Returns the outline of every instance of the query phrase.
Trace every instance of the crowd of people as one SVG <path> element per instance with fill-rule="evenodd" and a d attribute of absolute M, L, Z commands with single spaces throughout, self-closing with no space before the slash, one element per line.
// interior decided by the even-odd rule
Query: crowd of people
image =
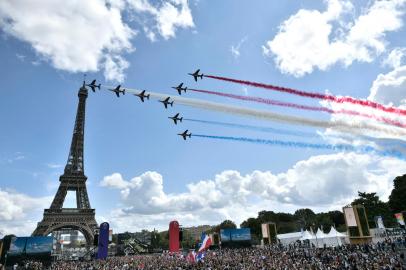
<path fill-rule="evenodd" d="M 397 270 L 406 269 L 406 261 L 404 255 L 406 247 L 406 237 L 395 241 L 388 239 L 377 244 L 359 245 L 345 245 L 337 247 L 320 249 L 298 245 L 283 246 L 278 245 L 263 247 L 231 249 L 206 250 L 204 258 L 198 261 L 191 261 L 186 254 L 155 254 L 118 257 L 111 257 L 106 260 L 78 261 L 62 261 L 54 262 L 51 266 L 42 268 L 41 263 L 25 262 L 14 269 L 24 269 L 83 270 L 175 270 L 188 269 L 192 270 L 199 269 L 212 270 L 217 269 L 226 270 L 239 269 L 243 270 L 264 269 L 286 270 L 291 269 L 362 269 Z"/>

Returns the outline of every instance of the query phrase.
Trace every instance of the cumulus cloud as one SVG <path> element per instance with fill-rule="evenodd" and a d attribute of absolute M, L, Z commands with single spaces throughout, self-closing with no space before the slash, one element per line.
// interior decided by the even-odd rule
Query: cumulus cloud
<path fill-rule="evenodd" d="M 167 194 L 163 188 L 163 176 L 156 172 L 147 172 L 128 181 L 124 180 L 120 173 L 104 177 L 100 185 L 120 190 L 123 207 L 114 210 L 111 214 L 120 230 L 133 223 L 132 219 L 143 222 L 136 227 L 144 226 L 150 228 L 160 225 L 165 226 L 171 219 L 178 218 L 182 224 L 194 225 L 206 223 L 215 225 L 228 217 L 238 223 L 262 210 L 292 211 L 301 207 L 310 207 L 321 210 L 338 209 L 350 202 L 357 196 L 357 191 L 377 192 L 383 199 L 387 199 L 392 187 L 392 180 L 397 176 L 403 174 L 406 168 L 406 161 L 352 153 L 339 153 L 335 154 L 314 156 L 306 160 L 300 161 L 286 172 L 275 174 L 269 171 L 257 171 L 244 175 L 237 171 L 231 170 L 221 172 L 212 179 L 189 183 L 186 192 Z"/>
<path fill-rule="evenodd" d="M 406 52 L 406 48 L 395 48 L 388 54 L 387 58 L 384 59 L 382 63 L 384 66 L 388 66 L 393 68 L 397 68 L 401 66 L 402 65 L 402 61 L 404 57 Z"/>
<path fill-rule="evenodd" d="M 1 204 L 0 213 L 0 221 L 10 221 L 16 219 L 20 219 L 26 216 L 27 213 L 32 210 L 46 207 L 50 203 L 51 199 L 50 197 L 36 198 L 20 193 L 0 189 L 0 206 Z"/>
<path fill-rule="evenodd" d="M 354 61 L 365 62 L 371 62 L 386 50 L 387 42 L 385 38 L 386 33 L 400 29 L 403 25 L 401 17 L 404 12 L 405 0 L 381 1 L 375 1 L 358 16 L 353 19 L 354 14 L 354 7 L 350 1 L 344 0 L 327 0 L 327 9 L 323 11 L 302 9 L 282 23 L 276 36 L 262 47 L 264 55 L 268 57 L 273 57 L 278 68 L 283 72 L 299 77 L 313 72 L 314 69 L 326 70 L 336 63 L 341 63 L 345 66 L 351 65 Z"/>
<path fill-rule="evenodd" d="M 156 37 L 154 29 L 165 39 L 167 39 L 175 37 L 175 32 L 177 28 L 193 28 L 194 24 L 192 14 L 187 0 L 173 0 L 165 1 L 156 6 L 152 5 L 148 0 L 128 0 L 129 6 L 134 10 L 139 13 L 145 13 L 153 16 L 153 23 L 144 23 L 149 24 L 152 26 L 144 25 L 144 31 L 147 35 L 147 36 L 151 41 L 155 41 Z"/>
<path fill-rule="evenodd" d="M 107 7 L 104 0 L 63 2 L 44 0 L 34 2 L 28 1 L 11 1 L 7 0 L 0 3 L 0 26 L 6 33 L 31 44 L 36 52 L 50 61 L 55 68 L 72 72 L 96 71 L 101 68 L 108 72 L 115 66 L 114 71 L 121 71 L 129 65 L 118 56 L 126 52 L 130 52 L 133 48 L 130 41 L 135 33 L 123 22 L 120 10 L 114 6 Z M 108 79 L 121 81 L 123 77 L 106 76 Z M 114 72 L 107 75 L 118 75 Z"/>
<path fill-rule="evenodd" d="M 30 44 L 39 57 L 45 61 L 49 61 L 54 68 L 71 72 L 94 72 L 102 70 L 107 80 L 123 82 L 125 75 L 125 71 L 129 66 L 129 62 L 125 60 L 124 55 L 135 50 L 131 41 L 138 32 L 130 27 L 123 19 L 124 12 L 129 17 L 136 17 L 142 14 L 147 14 L 147 22 L 154 21 L 153 26 L 141 25 L 150 40 L 156 41 L 155 30 L 165 39 L 173 38 L 177 29 L 194 27 L 193 18 L 187 0 L 172 0 L 164 1 L 157 6 L 153 6 L 146 0 L 118 0 L 62 1 L 42 0 L 33 2 L 25 0 L 14 1 L 10 0 L 0 1 L 0 27 L 5 33 Z"/>
<path fill-rule="evenodd" d="M 379 74 L 373 83 L 371 89 L 368 99 L 374 101 L 385 104 L 397 106 L 406 106 L 406 91 L 405 93 L 406 85 L 406 66 L 399 66 L 392 71 L 386 74 Z"/>

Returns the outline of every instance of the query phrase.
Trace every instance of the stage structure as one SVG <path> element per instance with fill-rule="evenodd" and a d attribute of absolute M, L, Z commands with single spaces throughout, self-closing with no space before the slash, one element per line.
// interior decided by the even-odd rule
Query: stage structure
<path fill-rule="evenodd" d="M 95 219 L 95 209 L 91 209 L 86 186 L 86 182 L 87 178 L 84 173 L 84 136 L 86 100 L 88 96 L 88 91 L 84 84 L 79 90 L 78 94 L 79 100 L 71 145 L 67 163 L 65 167 L 64 172 L 59 178 L 60 184 L 52 203 L 49 209 L 44 209 L 44 215 L 42 221 L 39 222 L 32 236 L 46 236 L 55 230 L 66 229 L 71 229 L 80 231 L 85 237 L 88 246 L 92 245 L 97 229 L 97 223 Z M 76 193 L 76 208 L 62 208 L 68 191 L 72 191 Z"/>
<path fill-rule="evenodd" d="M 343 208 L 343 211 L 347 228 L 348 237 L 351 244 L 360 244 L 371 243 L 372 239 L 369 228 L 368 221 L 364 205 L 348 205 Z"/>

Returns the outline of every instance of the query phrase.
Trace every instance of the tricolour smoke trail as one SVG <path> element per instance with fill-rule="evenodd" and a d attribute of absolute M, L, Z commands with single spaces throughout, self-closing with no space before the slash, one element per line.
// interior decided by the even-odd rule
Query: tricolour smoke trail
<path fill-rule="evenodd" d="M 387 156 L 394 157 L 400 159 L 405 160 L 405 156 L 401 153 L 397 151 L 381 151 L 372 147 L 368 146 L 362 147 L 357 147 L 347 144 L 321 144 L 291 141 L 272 140 L 252 138 L 242 137 L 222 136 L 218 136 L 198 134 L 192 134 L 193 137 L 197 137 L 213 139 L 234 141 L 247 142 L 266 145 L 281 146 L 285 147 L 304 148 L 309 148 L 323 150 L 351 151 L 365 153 L 374 153 L 381 156 Z"/>
<path fill-rule="evenodd" d="M 161 100 L 168 97 L 177 104 L 214 111 L 222 112 L 236 115 L 256 117 L 256 118 L 284 123 L 294 124 L 324 128 L 331 128 L 358 135 L 367 130 L 389 134 L 393 136 L 406 136 L 406 131 L 395 127 L 389 128 L 366 123 L 352 123 L 344 122 L 339 120 L 331 121 L 316 120 L 308 118 L 293 116 L 279 114 L 268 111 L 254 109 L 241 107 L 206 101 L 204 100 L 181 97 L 152 92 L 148 92 L 152 98 Z M 141 90 L 128 88 L 125 88 L 127 92 L 135 94 L 141 93 Z"/>
<path fill-rule="evenodd" d="M 190 91 L 208 94 L 226 97 L 236 99 L 247 101 L 251 101 L 264 104 L 271 105 L 293 108 L 305 110 L 325 112 L 331 114 L 345 114 L 353 116 L 359 116 L 371 119 L 382 122 L 388 124 L 404 128 L 406 128 L 406 124 L 404 123 L 387 118 L 375 115 L 368 114 L 355 111 L 342 109 L 343 110 L 335 110 L 324 107 L 316 106 L 310 106 L 293 103 L 279 101 L 265 98 L 239 95 L 220 92 L 216 91 L 196 89 L 187 89 Z"/>
<path fill-rule="evenodd" d="M 337 103 L 349 103 L 363 106 L 372 108 L 383 111 L 400 115 L 406 115 L 406 110 L 401 109 L 394 107 L 382 105 L 382 104 L 370 101 L 357 99 L 350 97 L 338 97 L 331 95 L 305 91 L 289 88 L 267 84 L 235 79 L 225 77 L 210 75 L 204 75 L 204 77 L 220 80 L 251 86 L 261 88 L 273 90 L 286 93 L 312 98 L 325 100 Z"/>
<path fill-rule="evenodd" d="M 275 128 L 250 125 L 249 125 L 230 123 L 217 121 L 203 120 L 197 119 L 183 118 L 183 121 L 187 121 L 200 123 L 221 126 L 235 128 L 239 128 L 243 129 L 263 132 L 267 132 L 276 134 L 293 136 L 310 138 L 320 138 L 320 136 L 314 133 L 306 132 L 295 131 Z"/>

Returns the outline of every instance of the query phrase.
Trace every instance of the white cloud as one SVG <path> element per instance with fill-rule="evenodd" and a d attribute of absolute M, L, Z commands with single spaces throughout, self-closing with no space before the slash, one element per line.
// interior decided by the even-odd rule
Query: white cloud
<path fill-rule="evenodd" d="M 130 39 L 136 34 L 123 22 L 119 8 L 112 6 L 108 8 L 103 0 L 83 1 L 59 1 L 43 0 L 34 2 L 30 1 L 15 1 L 8 0 L 0 2 L 0 27 L 7 33 L 23 41 L 30 43 L 39 55 L 48 59 L 55 68 L 72 72 L 96 71 L 103 68 L 109 80 L 123 80 L 123 70 L 129 66 L 120 56 L 123 52 L 129 52 L 133 49 Z M 109 72 L 113 69 L 113 73 Z"/>
<path fill-rule="evenodd" d="M 224 171 L 217 175 L 211 180 L 204 180 L 188 184 L 186 192 L 169 194 L 163 190 L 163 176 L 156 172 L 147 172 L 128 181 L 124 180 L 120 174 L 116 173 L 103 179 L 102 185 L 119 189 L 122 197 L 122 207 L 112 211 L 110 218 L 119 231 L 125 230 L 131 226 L 138 228 L 166 227 L 170 220 L 178 219 L 182 225 L 217 224 L 228 217 L 238 223 L 249 217 L 256 216 L 257 212 L 263 210 L 293 211 L 298 208 L 305 207 L 311 207 L 317 210 L 339 209 L 344 205 L 352 201 L 357 195 L 357 191 L 377 192 L 383 199 L 387 199 L 392 187 L 392 180 L 397 176 L 403 174 L 406 168 L 406 161 L 352 153 L 339 153 L 337 154 L 315 156 L 297 163 L 290 169 L 283 173 L 275 174 L 269 171 L 254 171 L 249 174 L 243 175 L 237 171 Z"/>
<path fill-rule="evenodd" d="M 390 105 L 397 106 L 406 106 L 406 66 L 399 66 L 392 71 L 386 74 L 379 74 L 373 83 L 370 92 L 368 99 L 377 102 Z"/>
<path fill-rule="evenodd" d="M 17 219 L 22 220 L 30 211 L 40 209 L 42 211 L 44 207 L 48 206 L 52 198 L 48 197 L 36 198 L 23 194 L 12 191 L 9 191 L 0 189 L 0 219 L 1 223 L 3 222 L 12 221 Z"/>
<path fill-rule="evenodd" d="M 382 54 L 386 49 L 387 42 L 384 37 L 386 33 L 400 29 L 403 24 L 401 18 L 406 0 L 376 1 L 359 16 L 352 20 L 350 15 L 354 15 L 354 8 L 350 1 L 344 0 L 327 0 L 327 11 L 310 10 L 302 9 L 282 23 L 279 31 L 274 38 L 266 43 L 262 48 L 265 56 L 273 57 L 278 68 L 284 73 L 288 73 L 298 77 L 311 73 L 315 68 L 326 70 L 334 64 L 339 63 L 349 66 L 355 61 L 364 62 L 372 62 L 377 56 Z"/>
<path fill-rule="evenodd" d="M 382 63 L 384 66 L 388 66 L 392 68 L 397 68 L 401 66 L 402 65 L 402 61 L 406 53 L 406 48 L 395 48 L 388 54 L 387 58 L 384 59 Z"/>
<path fill-rule="evenodd" d="M 239 41 L 237 45 L 231 45 L 230 50 L 232 54 L 235 59 L 239 58 L 240 54 L 240 49 L 244 42 L 246 41 L 247 37 L 245 37 L 243 38 Z"/>
<path fill-rule="evenodd" d="M 153 16 L 154 25 L 149 27 L 144 25 L 144 30 L 146 33 L 148 38 L 153 41 L 156 39 L 154 31 L 151 29 L 156 29 L 159 34 L 165 39 L 167 39 L 175 37 L 175 32 L 177 28 L 193 28 L 194 24 L 193 19 L 189 5 L 187 0 L 171 0 L 163 2 L 158 6 L 154 6 L 147 0 L 128 0 L 130 7 L 137 12 L 141 13 L 145 13 L 149 14 Z"/>

